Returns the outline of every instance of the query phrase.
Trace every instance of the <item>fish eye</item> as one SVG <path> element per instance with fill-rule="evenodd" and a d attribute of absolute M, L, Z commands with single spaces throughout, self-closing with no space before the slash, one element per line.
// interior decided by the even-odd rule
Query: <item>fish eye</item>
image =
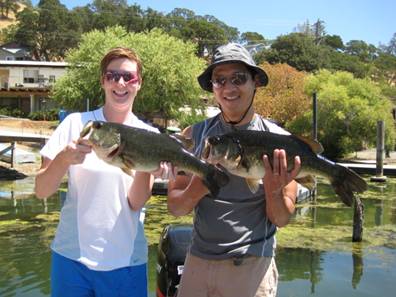
<path fill-rule="evenodd" d="M 211 145 L 215 145 L 220 143 L 220 137 L 218 136 L 212 136 L 214 137 L 210 137 L 208 140 Z"/>
<path fill-rule="evenodd" d="M 94 121 L 96 122 L 93 122 L 93 127 L 94 129 L 98 129 L 102 127 L 103 125 L 103 123 L 98 121 Z"/>

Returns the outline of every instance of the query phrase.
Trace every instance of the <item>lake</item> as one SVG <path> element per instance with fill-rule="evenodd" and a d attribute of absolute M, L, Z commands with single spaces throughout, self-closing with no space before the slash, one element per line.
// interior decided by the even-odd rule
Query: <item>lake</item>
<path fill-rule="evenodd" d="M 345 206 L 337 199 L 328 183 L 323 180 L 318 179 L 318 196 L 313 200 L 299 203 L 296 213 L 287 227 L 279 229 L 278 234 L 277 263 L 280 276 L 278 297 L 318 296 L 322 297 L 339 296 L 376 296 L 386 297 L 394 296 L 396 273 L 396 178 L 391 178 L 384 184 L 369 183 L 369 190 L 360 196 L 365 206 L 363 241 L 359 243 L 351 243 L 352 233 L 353 209 Z M 37 200 L 33 194 L 33 178 L 29 177 L 22 180 L 12 181 L 0 181 L 0 296 L 25 296 L 33 297 L 50 296 L 49 279 L 50 255 L 49 246 L 54 234 L 59 216 L 60 199 L 58 194 L 45 201 Z M 161 231 L 168 224 L 191 223 L 191 216 L 177 218 L 167 215 L 165 196 L 153 196 L 146 208 L 145 230 L 149 243 L 149 286 L 150 296 L 155 296 L 156 281 L 155 277 L 157 245 Z"/>

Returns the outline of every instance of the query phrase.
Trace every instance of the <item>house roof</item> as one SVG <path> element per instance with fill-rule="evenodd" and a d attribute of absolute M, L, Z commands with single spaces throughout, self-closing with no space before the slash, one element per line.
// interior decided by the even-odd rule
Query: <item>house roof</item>
<path fill-rule="evenodd" d="M 0 60 L 0 67 L 3 66 L 25 66 L 44 67 L 58 67 L 63 68 L 68 66 L 68 63 L 66 62 L 58 62 L 38 61 L 29 61 L 25 60 L 21 61 L 14 61 Z"/>

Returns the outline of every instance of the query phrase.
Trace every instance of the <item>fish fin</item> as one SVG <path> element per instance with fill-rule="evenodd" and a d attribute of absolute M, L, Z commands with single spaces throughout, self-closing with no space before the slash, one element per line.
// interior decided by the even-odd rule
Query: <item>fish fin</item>
<path fill-rule="evenodd" d="M 123 165 L 124 163 L 124 168 L 126 168 L 126 170 L 132 170 L 133 167 L 134 169 L 134 164 L 131 159 L 123 157 L 125 158 L 122 159 Z M 125 173 L 124 169 L 123 170 Z"/>
<path fill-rule="evenodd" d="M 314 153 L 319 154 L 323 152 L 324 151 L 323 146 L 319 142 L 312 139 L 306 138 L 308 137 L 300 136 L 296 136 L 297 138 L 305 143 L 310 146 L 310 147 Z"/>
<path fill-rule="evenodd" d="M 310 175 L 306 175 L 308 176 L 304 176 L 299 178 L 294 179 L 297 180 L 295 181 L 299 183 L 310 190 L 310 191 L 314 190 L 316 183 L 314 176 Z"/>
<path fill-rule="evenodd" d="M 203 181 L 205 185 L 209 190 L 211 192 L 212 196 L 216 197 L 218 195 L 220 188 L 224 186 L 229 182 L 229 178 L 227 174 L 216 166 L 209 164 L 209 172 L 204 176 Z"/>
<path fill-rule="evenodd" d="M 133 171 L 129 168 L 127 167 L 122 167 L 121 170 L 128 175 L 132 177 L 134 177 Z"/>
<path fill-rule="evenodd" d="M 191 152 L 193 150 L 194 146 L 194 142 L 192 138 L 188 138 L 184 136 L 183 135 L 178 133 L 173 133 L 175 134 L 169 135 L 169 137 L 174 139 L 178 142 L 187 150 Z"/>
<path fill-rule="evenodd" d="M 259 189 L 260 179 L 246 179 L 247 184 L 249 188 L 252 193 L 256 193 Z"/>
<path fill-rule="evenodd" d="M 348 206 L 352 206 L 354 199 L 354 191 L 359 193 L 363 192 L 367 190 L 367 182 L 356 173 L 348 168 L 338 164 L 335 164 L 336 168 L 336 172 L 334 176 L 330 178 L 331 185 L 336 193 L 344 203 Z"/>

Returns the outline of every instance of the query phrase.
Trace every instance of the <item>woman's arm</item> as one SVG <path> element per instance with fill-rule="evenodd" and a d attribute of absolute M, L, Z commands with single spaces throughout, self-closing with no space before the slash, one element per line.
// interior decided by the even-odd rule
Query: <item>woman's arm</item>
<path fill-rule="evenodd" d="M 48 197 L 57 191 L 62 180 L 62 179 L 67 172 L 70 165 L 75 164 L 80 164 L 84 161 L 86 154 L 91 152 L 92 148 L 83 141 L 73 142 L 68 145 L 60 152 L 56 156 L 53 160 L 45 157 L 43 159 L 41 167 L 38 172 L 35 178 L 35 193 L 38 198 L 43 199 Z"/>
<path fill-rule="evenodd" d="M 131 209 L 136 211 L 142 208 L 147 201 L 151 197 L 151 193 L 154 182 L 154 177 L 152 174 L 144 172 L 139 172 L 139 171 L 135 173 L 134 180 L 129 190 L 128 197 L 128 201 Z"/>

